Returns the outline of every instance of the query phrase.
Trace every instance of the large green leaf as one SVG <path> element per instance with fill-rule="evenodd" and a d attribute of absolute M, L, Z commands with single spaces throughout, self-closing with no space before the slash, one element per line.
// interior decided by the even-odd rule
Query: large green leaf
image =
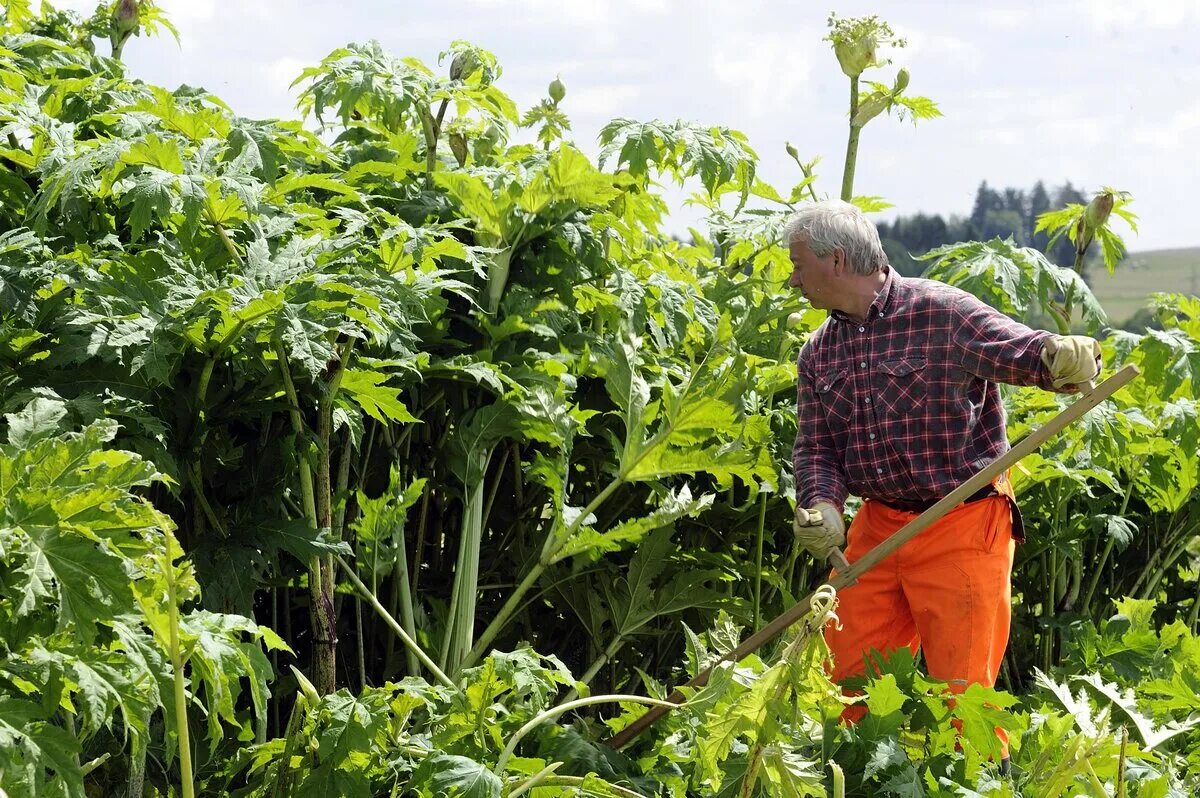
<path fill-rule="evenodd" d="M 433 798 L 500 798 L 503 785 L 499 778 L 483 765 L 466 757 L 444 753 L 439 753 L 426 759 L 414 774 L 414 786 L 420 787 L 423 795 Z"/>

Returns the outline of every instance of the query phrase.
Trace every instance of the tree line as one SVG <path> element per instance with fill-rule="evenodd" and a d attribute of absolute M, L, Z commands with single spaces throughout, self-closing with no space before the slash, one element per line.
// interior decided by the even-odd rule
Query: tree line
<path fill-rule="evenodd" d="M 1037 217 L 1048 210 L 1061 208 L 1070 203 L 1086 204 L 1089 197 L 1069 182 L 1049 191 L 1041 179 L 1028 191 L 1017 188 L 993 189 L 985 179 L 978 187 L 971 213 L 967 216 L 918 213 L 899 217 L 890 222 L 879 222 L 878 227 L 882 243 L 892 265 L 905 276 L 920 276 L 927 264 L 914 257 L 945 244 L 971 240 L 986 240 L 1011 236 L 1017 244 L 1036 248 L 1046 254 L 1051 261 L 1061 266 L 1072 267 L 1075 256 L 1074 245 L 1063 236 L 1050 248 L 1045 232 L 1035 232 Z M 1088 278 L 1090 259 L 1084 266 L 1084 279 Z"/>

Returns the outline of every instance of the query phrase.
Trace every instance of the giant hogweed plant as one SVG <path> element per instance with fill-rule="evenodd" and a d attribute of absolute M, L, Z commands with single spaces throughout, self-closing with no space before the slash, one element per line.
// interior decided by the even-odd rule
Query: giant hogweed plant
<path fill-rule="evenodd" d="M 103 417 L 74 430 L 63 401 L 41 396 L 7 418 L 7 442 L 0 446 L 0 622 L 4 644 L 0 668 L 0 784 L 11 795 L 83 796 L 85 777 L 112 759 L 129 758 L 129 789 L 179 787 L 184 795 L 193 795 L 193 739 L 202 759 L 240 740 L 265 739 L 271 668 L 263 649 L 288 650 L 276 634 L 242 616 L 212 613 L 197 607 L 198 585 L 174 537 L 172 521 L 135 493 L 167 478 L 137 454 L 111 447 L 118 424 Z M 178 757 L 181 782 L 176 783 L 169 764 Z"/>
<path fill-rule="evenodd" d="M 301 107 L 327 129 L 320 139 L 297 123 L 244 120 L 204 90 L 167 91 L 127 79 L 121 64 L 85 45 L 90 30 L 67 15 L 6 5 L 0 49 L 0 280 L 0 401 L 15 414 L 37 398 L 60 402 L 75 421 L 118 420 L 116 444 L 149 458 L 168 478 L 137 489 L 174 520 L 209 609 L 253 613 L 282 630 L 309 676 L 280 667 L 286 696 L 254 730 L 256 759 L 222 760 L 193 745 L 194 779 L 232 791 L 343 788 L 395 791 L 412 781 L 431 793 L 601 789 L 624 790 L 823 791 L 822 763 L 842 756 L 851 790 L 901 795 L 982 783 L 985 737 L 959 757 L 946 728 L 912 773 L 890 752 L 859 785 L 861 743 L 835 748 L 836 723 L 775 714 L 777 700 L 750 714 L 765 725 L 727 730 L 728 755 L 745 759 L 632 764 L 585 743 L 603 736 L 581 720 L 574 737 L 541 716 L 565 706 L 588 710 L 593 684 L 629 694 L 668 675 L 687 639 L 680 620 L 702 629 L 722 610 L 752 628 L 808 587 L 808 570 L 770 530 L 788 528 L 795 347 L 823 319 L 783 288 L 789 268 L 778 230 L 789 209 L 818 195 L 814 164 L 795 156 L 803 177 L 786 197 L 756 176 L 754 151 L 737 131 L 682 122 L 616 120 L 602 132 L 603 169 L 564 139 L 569 98 L 554 84 L 539 111 L 522 116 L 497 86 L 501 68 L 487 52 L 458 41 L 443 55 L 444 74 L 371 45 L 347 45 L 300 76 Z M 1110 336 L 1111 358 L 1141 361 L 1158 381 L 1128 389 L 1113 412 L 1099 411 L 1017 482 L 1039 509 L 1019 586 L 1018 642 L 1003 675 L 1013 687 L 1031 689 L 1029 670 L 1061 663 L 1068 635 L 1127 589 L 1195 614 L 1194 586 L 1187 583 L 1195 463 L 1148 435 L 1188 429 L 1196 332 L 1185 319 L 1147 337 Z M 516 713 L 533 726 L 499 767 L 509 743 L 446 742 L 460 761 L 431 758 L 421 746 L 437 719 L 404 720 L 406 692 L 436 691 L 443 709 L 521 639 L 560 655 L 580 679 L 545 677 L 567 704 L 540 699 Z M 965 268 L 961 284 L 1013 314 L 1062 302 L 1103 323 L 1086 287 L 995 241 Z M 682 243 L 661 235 L 660 179 L 698 182 L 697 200 L 713 214 L 710 233 Z M 1008 395 L 1016 435 L 1057 406 L 1055 398 L 1019 391 Z M 578 754 L 544 757 L 526 777 L 512 770 L 544 735 Z M 1122 566 L 1134 529 L 1145 530 L 1145 561 L 1133 572 Z M 507 705 L 503 697 L 469 718 L 484 737 Z M 699 750 L 714 751 L 704 721 L 687 710 Z M 851 41 L 880 23 L 863 19 L 830 34 Z M 900 109 L 906 74 L 875 98 Z M 518 124 L 538 128 L 538 145 L 512 145 Z M 89 778 L 123 778 L 117 762 L 98 762 Z M 926 719 L 914 710 L 899 721 L 899 738 Z M 414 728 L 415 748 L 396 747 L 400 728 Z M 777 731 L 813 738 L 780 748 Z M 1094 552 L 1101 565 L 1085 579 L 1081 565 Z M 731 690 L 744 688 L 748 671 L 734 669 Z M 749 671 L 770 674 L 776 660 L 763 658 Z"/>

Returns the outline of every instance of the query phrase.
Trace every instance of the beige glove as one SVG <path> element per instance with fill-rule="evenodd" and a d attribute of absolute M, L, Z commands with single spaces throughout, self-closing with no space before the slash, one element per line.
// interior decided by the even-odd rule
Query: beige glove
<path fill-rule="evenodd" d="M 1054 335 L 1045 340 L 1041 357 L 1052 378 L 1052 383 L 1055 388 L 1061 388 L 1065 386 L 1086 384 L 1098 375 L 1101 350 L 1099 343 L 1091 337 L 1076 335 L 1060 336 Z"/>
<path fill-rule="evenodd" d="M 825 559 L 835 550 L 839 549 L 845 542 L 845 525 L 841 512 L 829 502 L 818 502 L 811 508 L 797 507 L 794 520 L 794 532 L 797 542 L 816 558 Z"/>

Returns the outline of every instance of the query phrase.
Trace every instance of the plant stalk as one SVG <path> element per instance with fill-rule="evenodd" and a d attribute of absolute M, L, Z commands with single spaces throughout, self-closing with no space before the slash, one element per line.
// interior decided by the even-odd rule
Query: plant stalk
<path fill-rule="evenodd" d="M 519 606 L 523 596 L 537 581 L 545 570 L 555 562 L 554 557 L 565 543 L 579 527 L 624 481 L 624 473 L 620 473 L 592 501 L 578 516 L 560 537 L 552 530 L 548 536 L 541 555 L 481 635 L 463 662 L 462 667 L 469 667 L 481 659 L 491 642 L 507 624 Z"/>
<path fill-rule="evenodd" d="M 458 689 L 454 682 L 440 669 L 418 644 L 401 626 L 362 582 L 350 566 L 339 556 L 335 555 L 334 559 L 344 572 L 354 586 L 382 618 L 414 653 L 423 665 L 425 665 L 440 683 L 454 690 Z"/>
<path fill-rule="evenodd" d="M 193 777 L 187 711 L 187 703 L 183 671 L 185 663 L 179 636 L 180 623 L 179 618 L 176 571 L 168 548 L 163 557 L 163 565 L 168 587 L 169 655 L 172 663 L 177 742 L 180 760 L 181 788 L 183 798 L 194 798 L 195 792 Z"/>
<path fill-rule="evenodd" d="M 504 772 L 504 767 L 515 751 L 518 744 L 528 733 L 541 724 L 554 719 L 571 710 L 600 703 L 631 702 L 655 706 L 663 706 L 674 709 L 684 705 L 636 695 L 614 694 L 588 697 L 561 704 L 544 711 L 529 721 L 513 734 L 497 761 L 493 771 L 498 776 Z"/>
<path fill-rule="evenodd" d="M 841 200 L 848 202 L 852 199 L 859 139 L 862 128 L 852 123 L 858 110 L 859 100 L 859 77 L 850 77 L 850 124 L 841 191 Z"/>

